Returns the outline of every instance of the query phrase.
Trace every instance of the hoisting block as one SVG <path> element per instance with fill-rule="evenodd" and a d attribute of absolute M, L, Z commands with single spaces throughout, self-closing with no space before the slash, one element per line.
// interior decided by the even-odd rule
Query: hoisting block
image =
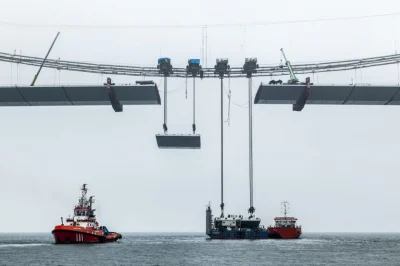
<path fill-rule="evenodd" d="M 170 134 L 157 134 L 156 137 L 157 143 L 159 148 L 162 149 L 200 149 L 201 147 L 201 139 L 200 134 L 183 134 L 177 135 L 173 134 L 169 135 Z"/>

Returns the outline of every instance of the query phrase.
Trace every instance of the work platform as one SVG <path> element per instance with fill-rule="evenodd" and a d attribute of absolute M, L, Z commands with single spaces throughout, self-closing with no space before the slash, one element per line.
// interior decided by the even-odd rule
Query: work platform
<path fill-rule="evenodd" d="M 294 84 L 272 85 L 262 83 L 259 87 L 254 102 L 256 104 L 295 104 L 305 100 L 305 104 L 347 105 L 400 105 L 400 86 L 358 85 L 310 85 L 307 92 L 307 84 Z"/>
<path fill-rule="evenodd" d="M 84 86 L 16 86 L 0 87 L 0 106 L 43 106 L 96 105 L 111 105 L 106 86 L 99 85 L 95 86 Z M 158 89 L 156 84 L 145 84 L 143 85 L 118 85 L 112 86 L 112 90 L 114 90 L 117 100 L 123 105 L 160 105 L 161 101 Z"/>

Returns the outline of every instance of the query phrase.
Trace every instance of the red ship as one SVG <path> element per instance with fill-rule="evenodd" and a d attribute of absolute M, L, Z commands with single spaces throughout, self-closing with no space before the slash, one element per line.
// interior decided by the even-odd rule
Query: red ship
<path fill-rule="evenodd" d="M 296 224 L 297 218 L 293 217 L 288 217 L 286 216 L 287 212 L 288 202 L 284 201 L 282 204 L 284 209 L 284 217 L 277 217 L 273 220 L 275 220 L 275 225 L 273 226 L 268 227 L 268 230 L 269 238 L 276 239 L 296 239 L 300 237 L 302 233 L 302 231 L 301 226 L 297 226 Z"/>
<path fill-rule="evenodd" d="M 88 188 L 86 184 L 83 184 L 81 197 L 79 198 L 79 202 L 74 209 L 74 216 L 71 218 L 67 218 L 64 225 L 63 220 L 61 216 L 61 225 L 57 225 L 52 232 L 56 244 L 83 243 L 97 243 L 116 242 L 117 240 L 122 238 L 121 234 L 113 232 L 109 232 L 105 226 L 99 226 L 99 225 L 94 214 L 95 209 L 91 209 L 94 202 L 93 196 L 90 196 L 88 200 L 86 196 Z"/>

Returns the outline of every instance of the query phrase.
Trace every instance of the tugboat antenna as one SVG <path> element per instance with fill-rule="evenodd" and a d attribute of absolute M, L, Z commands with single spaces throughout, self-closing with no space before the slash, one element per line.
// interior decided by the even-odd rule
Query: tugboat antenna
<path fill-rule="evenodd" d="M 82 193 L 82 195 L 80 199 L 79 198 L 79 202 L 80 206 L 82 206 L 86 204 L 86 195 L 88 190 L 86 186 L 87 186 L 87 184 L 83 184 L 82 189 L 81 187 Z"/>
<path fill-rule="evenodd" d="M 285 201 L 281 203 L 283 205 L 283 209 L 285 220 L 287 217 L 287 211 L 289 208 L 289 203 L 286 201 Z"/>

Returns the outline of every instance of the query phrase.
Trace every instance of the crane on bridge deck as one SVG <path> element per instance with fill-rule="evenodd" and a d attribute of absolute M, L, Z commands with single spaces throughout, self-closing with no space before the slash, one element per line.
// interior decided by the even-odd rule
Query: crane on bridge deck
<path fill-rule="evenodd" d="M 288 81 L 289 84 L 297 84 L 299 81 L 296 77 L 294 72 L 293 71 L 292 67 L 290 63 L 290 61 L 288 61 L 283 50 L 283 48 L 280 49 L 285 60 L 285 63 L 288 68 L 290 75 L 290 79 Z"/>

